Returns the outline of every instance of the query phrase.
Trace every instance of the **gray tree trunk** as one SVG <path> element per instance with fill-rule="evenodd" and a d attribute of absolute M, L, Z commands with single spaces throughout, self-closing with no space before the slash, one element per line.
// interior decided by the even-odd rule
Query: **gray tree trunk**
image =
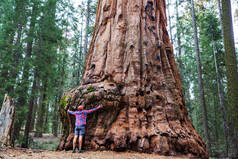
<path fill-rule="evenodd" d="M 11 141 L 11 133 L 14 120 L 15 112 L 15 106 L 13 101 L 11 97 L 6 94 L 4 99 L 0 114 L 0 147 L 5 146 L 11 146 L 13 145 Z"/>
<path fill-rule="evenodd" d="M 208 131 L 208 123 L 207 112 L 205 100 L 204 91 L 202 75 L 201 63 L 200 58 L 199 46 L 198 39 L 197 26 L 196 22 L 196 18 L 194 6 L 194 2 L 195 1 L 191 0 L 192 14 L 193 23 L 194 33 L 194 40 L 195 44 L 196 58 L 197 65 L 198 77 L 199 82 L 200 96 L 200 102 L 203 114 L 203 122 L 205 134 L 208 149 L 210 152 L 210 139 Z"/>

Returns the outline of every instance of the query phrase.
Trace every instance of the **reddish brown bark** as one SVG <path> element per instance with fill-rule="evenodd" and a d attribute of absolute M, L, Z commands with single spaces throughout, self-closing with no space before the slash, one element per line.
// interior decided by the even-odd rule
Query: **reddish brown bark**
<path fill-rule="evenodd" d="M 142 0 L 133 1 L 129 0 L 99 0 L 98 4 L 95 28 L 87 58 L 85 71 L 82 84 L 78 87 L 71 90 L 65 93 L 61 101 L 60 112 L 61 120 L 63 124 L 63 134 L 58 149 L 70 149 L 72 145 L 74 122 L 73 118 L 68 116 L 66 112 L 69 109 L 76 109 L 76 105 L 83 101 L 87 103 L 87 108 L 90 108 L 100 103 L 104 104 L 104 109 L 98 111 L 88 117 L 87 133 L 85 143 L 86 148 L 95 150 L 99 149 L 122 150 L 132 150 L 141 152 L 156 153 L 166 155 L 189 154 L 206 158 L 209 156 L 205 144 L 195 130 L 188 116 L 182 93 L 180 77 L 175 63 L 172 46 L 169 39 L 166 27 L 165 0 L 156 0 L 152 1 Z M 153 2 L 152 8 L 147 2 Z"/>

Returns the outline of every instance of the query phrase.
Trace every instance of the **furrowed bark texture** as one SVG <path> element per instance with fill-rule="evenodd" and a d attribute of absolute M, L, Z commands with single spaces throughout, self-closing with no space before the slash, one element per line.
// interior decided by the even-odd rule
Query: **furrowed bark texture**
<path fill-rule="evenodd" d="M 79 103 L 85 100 L 88 109 L 93 107 L 97 104 L 102 103 L 104 108 L 88 116 L 87 125 L 87 133 L 85 137 L 85 148 L 94 150 L 101 149 L 108 149 L 117 151 L 130 150 L 167 155 L 187 154 L 207 158 L 208 155 L 205 144 L 195 130 L 188 116 L 183 97 L 180 77 L 175 63 L 172 46 L 170 42 L 166 27 L 165 0 L 156 0 L 152 1 L 142 0 L 130 1 L 132 0 L 99 0 L 98 4 L 95 28 L 88 54 L 86 62 L 86 67 L 82 83 L 79 87 L 72 89 L 65 93 L 60 102 L 60 115 L 63 126 L 63 134 L 58 149 L 60 150 L 72 148 L 72 141 L 74 134 L 74 117 L 67 115 L 67 109 L 74 110 Z"/>

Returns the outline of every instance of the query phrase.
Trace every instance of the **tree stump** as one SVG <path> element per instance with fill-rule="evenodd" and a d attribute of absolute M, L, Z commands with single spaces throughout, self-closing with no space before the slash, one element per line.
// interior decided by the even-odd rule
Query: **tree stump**
<path fill-rule="evenodd" d="M 86 61 L 86 66 L 82 84 L 76 88 L 70 90 L 63 95 L 60 104 L 60 116 L 63 126 L 63 134 L 58 149 L 61 150 L 68 150 L 72 148 L 72 142 L 74 134 L 74 117 L 67 115 L 67 109 L 76 110 L 76 108 L 83 100 L 86 104 L 88 109 L 93 107 L 98 104 L 103 104 L 104 108 L 88 116 L 85 145 L 86 149 L 99 150 L 112 150 L 117 151 L 132 150 L 140 152 L 155 153 L 163 155 L 171 155 L 188 154 L 199 157 L 208 158 L 208 154 L 205 144 L 195 130 L 188 116 L 181 87 L 181 81 L 175 61 L 173 53 L 173 48 L 170 42 L 166 26 L 165 0 L 99 0 L 98 5 L 94 32 Z"/>
<path fill-rule="evenodd" d="M 11 134 L 13 123 L 14 123 L 15 107 L 14 103 L 11 97 L 6 94 L 4 98 L 4 99 L 0 114 L 0 147 L 5 146 L 13 146 L 11 140 Z"/>

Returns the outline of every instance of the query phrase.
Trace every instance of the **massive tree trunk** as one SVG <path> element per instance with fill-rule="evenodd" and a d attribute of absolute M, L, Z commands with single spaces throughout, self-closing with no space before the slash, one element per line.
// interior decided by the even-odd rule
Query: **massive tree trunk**
<path fill-rule="evenodd" d="M 88 109 L 93 107 L 97 104 L 102 103 L 104 108 L 96 112 L 88 117 L 87 131 L 85 143 L 85 149 L 108 149 L 117 151 L 126 150 L 132 150 L 142 152 L 153 152 L 165 155 L 190 154 L 196 156 L 207 158 L 208 154 L 205 144 L 195 130 L 189 118 L 185 105 L 181 88 L 181 82 L 175 62 L 173 53 L 173 49 L 169 39 L 166 27 L 165 0 L 156 0 L 152 1 L 142 0 L 133 1 L 129 0 L 99 0 L 97 11 L 95 28 L 88 54 L 86 62 L 86 67 L 82 83 L 79 87 L 72 89 L 65 93 L 60 102 L 60 117 L 62 122 L 63 134 L 58 149 L 60 150 L 72 148 L 72 143 L 74 127 L 74 120 L 72 116 L 68 116 L 66 111 L 69 109 L 74 110 L 80 102 L 85 101 Z"/>

